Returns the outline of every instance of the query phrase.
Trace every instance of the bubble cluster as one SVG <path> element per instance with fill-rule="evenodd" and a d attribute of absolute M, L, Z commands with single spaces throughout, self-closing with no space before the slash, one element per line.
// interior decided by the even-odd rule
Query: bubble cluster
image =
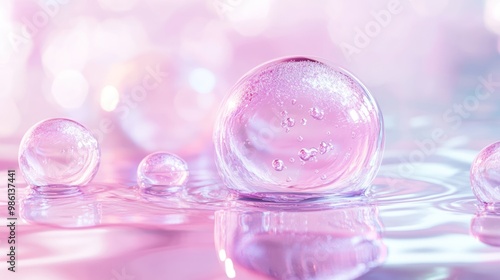
<path fill-rule="evenodd" d="M 359 194 L 366 190 L 377 172 L 381 161 L 384 141 L 383 124 L 382 116 L 375 101 L 364 86 L 348 72 L 331 64 L 310 58 L 295 57 L 271 61 L 256 68 L 240 79 L 226 97 L 217 119 L 214 136 L 218 168 L 227 185 L 244 195 L 271 200 L 293 200 L 326 194 L 351 195 Z"/>
<path fill-rule="evenodd" d="M 145 190 L 152 190 L 159 193 L 176 192 L 182 186 L 186 184 L 189 173 L 187 163 L 181 158 L 173 154 L 165 152 L 158 152 L 147 155 L 139 164 L 137 171 L 137 181 L 140 187 Z"/>
<path fill-rule="evenodd" d="M 492 144 L 482 150 L 477 156 L 472 164 L 470 172 L 470 179 L 473 192 L 479 201 L 488 204 L 500 204 L 500 142 L 496 143 Z"/>
<path fill-rule="evenodd" d="M 81 186 L 90 182 L 97 172 L 100 162 L 100 150 L 98 142 L 94 136 L 82 125 L 69 119 L 56 118 L 43 121 L 33 126 L 27 131 L 22 139 L 19 150 L 19 166 L 25 180 L 32 186 L 52 186 L 56 185 L 73 186 Z"/>

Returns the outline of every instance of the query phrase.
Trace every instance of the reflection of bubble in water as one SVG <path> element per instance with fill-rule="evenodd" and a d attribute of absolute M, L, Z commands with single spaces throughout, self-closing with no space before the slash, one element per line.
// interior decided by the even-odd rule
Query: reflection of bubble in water
<path fill-rule="evenodd" d="M 485 211 L 481 211 L 472 219 L 470 228 L 472 235 L 482 242 L 489 245 L 493 246 L 500 247 L 500 211 L 493 212 Z"/>
<path fill-rule="evenodd" d="M 470 178 L 473 192 L 479 201 L 489 204 L 493 204 L 500 203 L 500 142 L 497 142 L 483 149 L 477 156 L 472 165 L 470 172 Z"/>
<path fill-rule="evenodd" d="M 21 207 L 20 216 L 27 221 L 31 223 L 36 223 L 56 225 L 62 227 L 89 227 L 100 224 L 102 213 L 101 205 L 96 199 L 95 195 L 84 193 L 78 188 L 69 188 L 66 186 L 52 186 L 44 188 L 36 188 L 25 198 L 20 200 Z"/>
<path fill-rule="evenodd" d="M 383 146 L 383 126 L 381 114 L 375 101 L 364 86 L 354 77 L 343 69 L 312 59 L 298 57 L 277 60 L 264 64 L 253 70 L 241 79 L 226 98 L 219 115 L 214 134 L 218 166 L 225 180 L 230 187 L 245 195 L 272 200 L 278 200 L 273 193 L 285 192 L 290 195 L 279 199 L 299 200 L 311 196 L 325 194 L 354 195 L 362 193 L 369 185 L 379 167 Z M 288 165 L 285 171 L 276 159 L 282 160 L 298 155 L 302 160 L 302 164 Z M 235 165 L 240 166 L 236 175 L 230 167 Z M 270 137 L 261 137 L 264 131 Z M 321 171 L 315 175 L 314 170 Z"/>
<path fill-rule="evenodd" d="M 19 150 L 19 165 L 25 179 L 30 184 L 36 186 L 61 185 L 75 186 L 80 185 L 84 185 L 91 181 L 97 172 L 100 161 L 100 149 L 97 141 L 89 131 L 80 124 L 74 121 L 66 119 L 50 119 L 41 122 L 35 125 L 26 132 L 21 142 Z"/>
<path fill-rule="evenodd" d="M 269 277 L 275 279 L 333 279 L 356 278 L 383 262 L 387 250 L 381 240 L 380 231 L 376 210 L 373 206 L 357 205 L 355 208 L 349 208 L 314 210 L 294 210 L 253 208 L 221 210 L 216 212 L 215 219 L 215 234 L 216 248 L 219 253 L 224 252 L 222 261 L 231 260 L 235 274 L 243 279 L 253 279 L 261 277 Z"/>

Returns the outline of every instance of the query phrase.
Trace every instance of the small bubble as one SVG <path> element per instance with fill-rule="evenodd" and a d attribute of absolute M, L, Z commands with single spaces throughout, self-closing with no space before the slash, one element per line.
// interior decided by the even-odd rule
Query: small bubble
<path fill-rule="evenodd" d="M 315 174 L 318 174 L 319 172 L 318 168 L 317 170 L 316 168 L 314 171 Z"/>
<path fill-rule="evenodd" d="M 292 105 L 295 105 L 297 101 L 296 99 L 292 99 L 291 102 Z"/>
<path fill-rule="evenodd" d="M 291 182 L 292 180 L 292 178 L 291 177 L 287 177 L 286 182 Z"/>
<path fill-rule="evenodd" d="M 282 160 L 276 159 L 272 162 L 272 164 L 273 168 L 277 171 L 282 171 L 284 168 L 284 164 Z"/>
<path fill-rule="evenodd" d="M 331 132 L 329 131 L 326 132 L 327 135 L 331 135 Z"/>
<path fill-rule="evenodd" d="M 288 160 L 292 163 L 295 162 L 295 161 L 294 157 L 292 157 Z"/>
<path fill-rule="evenodd" d="M 301 160 L 301 165 L 305 165 L 307 163 L 303 160 Z"/>
<path fill-rule="evenodd" d="M 303 137 L 302 136 L 298 136 L 297 139 L 300 143 L 301 142 L 303 141 Z"/>
<path fill-rule="evenodd" d="M 298 109 L 303 109 L 304 106 L 301 104 L 300 103 L 298 107 L 300 108 Z"/>
<path fill-rule="evenodd" d="M 147 156 L 142 160 L 137 169 L 137 179 L 139 186 L 143 189 L 149 189 L 152 187 L 161 187 L 165 190 L 174 187 L 174 188 L 185 184 L 187 181 L 189 173 L 187 163 L 181 158 L 173 154 L 162 152 L 157 152 Z"/>
<path fill-rule="evenodd" d="M 321 178 L 321 180 L 326 180 L 327 176 L 325 175 L 323 175 L 319 178 Z"/>
<path fill-rule="evenodd" d="M 324 112 L 318 108 L 316 107 L 312 107 L 314 108 L 310 108 L 309 112 L 312 117 L 318 120 L 322 120 L 324 117 Z"/>
<path fill-rule="evenodd" d="M 305 161 L 307 161 L 314 158 L 315 157 L 317 153 L 317 149 L 315 148 L 308 149 L 304 148 L 302 148 L 299 152 L 298 154 L 301 159 Z"/>
<path fill-rule="evenodd" d="M 284 103 L 282 101 L 278 101 L 277 104 L 279 107 L 283 107 Z"/>
<path fill-rule="evenodd" d="M 307 119 L 303 118 L 302 119 L 301 121 L 302 125 L 306 125 L 307 123 Z"/>
<path fill-rule="evenodd" d="M 285 110 L 281 111 L 281 116 L 283 116 L 283 117 L 287 115 L 289 113 Z"/>
<path fill-rule="evenodd" d="M 356 132 L 353 131 L 351 134 L 353 140 L 356 136 Z"/>

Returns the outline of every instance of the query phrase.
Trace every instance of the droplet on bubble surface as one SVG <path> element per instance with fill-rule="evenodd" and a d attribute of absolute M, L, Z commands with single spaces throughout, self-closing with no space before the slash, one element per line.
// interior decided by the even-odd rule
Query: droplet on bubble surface
<path fill-rule="evenodd" d="M 488 204 L 496 206 L 494 207 L 500 206 L 500 142 L 497 142 L 486 147 L 480 152 L 473 162 L 470 172 L 470 179 L 473 192 L 479 201 Z"/>
<path fill-rule="evenodd" d="M 273 165 L 274 170 L 278 171 L 282 171 L 284 168 L 284 164 L 282 160 L 277 159 L 272 162 L 272 167 Z"/>
<path fill-rule="evenodd" d="M 322 141 L 320 144 L 319 150 L 320 152 L 320 154 L 324 154 L 327 153 L 330 147 L 329 146 L 326 142 Z"/>
<path fill-rule="evenodd" d="M 302 148 L 299 152 L 298 154 L 301 159 L 305 161 L 307 161 L 311 159 L 317 155 L 317 149 L 313 148 L 310 149 Z"/>
<path fill-rule="evenodd" d="M 281 127 L 289 128 L 294 126 L 295 124 L 295 120 L 292 118 L 290 117 L 282 121 L 281 125 L 283 126 Z"/>
<path fill-rule="evenodd" d="M 141 161 L 137 169 L 137 180 L 138 184 L 143 190 L 150 191 L 157 193 L 176 193 L 181 187 L 187 183 L 189 172 L 187 163 L 181 158 L 173 154 L 165 152 L 157 152 L 148 155 Z"/>
<path fill-rule="evenodd" d="M 268 200 L 300 200 L 310 197 L 326 195 L 355 195 L 363 193 L 369 186 L 379 168 L 383 151 L 384 137 L 382 116 L 375 101 L 366 88 L 350 73 L 327 62 L 301 57 L 294 57 L 272 61 L 255 68 L 238 81 L 226 97 L 219 112 L 214 131 L 214 139 L 217 156 L 217 166 L 227 186 L 246 196 Z M 287 165 L 287 172 L 276 172 L 272 162 L 277 159 L 288 158 L 298 155 L 301 164 Z M 291 117 L 303 124 L 292 129 L 278 129 L 283 119 Z M 335 147 L 335 157 L 321 153 L 326 149 L 319 146 L 322 141 L 329 147 Z M 255 139 L 255 146 L 250 154 L 243 143 L 247 139 Z M 315 168 L 327 177 L 324 181 L 314 172 Z M 230 165 L 237 165 L 241 167 L 237 173 L 230 170 Z M 335 137 L 324 139 L 328 131 L 335 132 Z M 294 173 L 293 182 L 286 182 L 289 175 Z M 351 131 L 357 131 L 356 139 L 351 139 Z M 294 107 L 289 103 L 294 99 L 298 102 Z M 251 100 L 244 99 L 245 95 L 253 95 Z M 238 117 L 243 114 L 249 116 L 245 120 Z M 278 107 L 277 102 L 285 102 L 283 107 Z M 272 136 L 263 139 L 262 135 L 267 133 Z M 288 113 L 284 116 L 280 114 L 284 109 Z M 305 137 L 302 141 L 297 141 L 299 136 Z M 352 148 L 351 156 L 345 156 Z"/>
<path fill-rule="evenodd" d="M 25 134 L 21 142 L 19 150 L 19 163 L 20 169 L 26 181 L 33 186 L 81 186 L 90 182 L 98 171 L 100 160 L 100 148 L 97 140 L 85 127 L 78 123 L 68 119 L 57 118 L 43 121 L 30 128 Z"/>
<path fill-rule="evenodd" d="M 309 110 L 310 114 L 314 119 L 321 120 L 324 118 L 324 111 L 316 107 L 314 107 Z"/>

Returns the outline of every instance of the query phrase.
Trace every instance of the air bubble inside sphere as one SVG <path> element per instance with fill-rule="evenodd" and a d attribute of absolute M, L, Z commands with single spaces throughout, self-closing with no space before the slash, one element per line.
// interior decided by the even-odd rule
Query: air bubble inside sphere
<path fill-rule="evenodd" d="M 77 186 L 81 186 L 90 182 L 98 171 L 100 160 L 100 150 L 98 142 L 94 136 L 82 125 L 74 121 L 67 119 L 57 118 L 43 121 L 35 125 L 26 132 L 21 142 L 19 152 L 19 167 L 26 181 L 33 186 L 51 186 L 56 185 Z"/>
<path fill-rule="evenodd" d="M 217 156 L 217 165 L 222 176 L 229 187 L 246 196 L 275 201 L 288 200 L 297 200 L 325 195 L 335 195 L 348 196 L 361 194 L 368 188 L 378 169 L 382 158 L 384 142 L 383 119 L 377 104 L 366 88 L 352 74 L 327 62 L 309 58 L 295 57 L 272 61 L 255 68 L 238 81 L 226 97 L 219 113 L 214 132 L 214 139 Z"/>
<path fill-rule="evenodd" d="M 470 175 L 471 184 L 473 192 L 479 201 L 488 204 L 500 205 L 500 142 L 497 142 L 483 149 L 478 155 L 472 164 Z"/>
<path fill-rule="evenodd" d="M 176 192 L 181 186 L 186 184 L 189 173 L 187 163 L 181 158 L 173 154 L 162 152 L 158 152 L 149 155 L 144 158 L 139 165 L 137 171 L 137 180 L 140 187 L 145 190 L 151 190 L 158 193 L 167 192 Z"/>

